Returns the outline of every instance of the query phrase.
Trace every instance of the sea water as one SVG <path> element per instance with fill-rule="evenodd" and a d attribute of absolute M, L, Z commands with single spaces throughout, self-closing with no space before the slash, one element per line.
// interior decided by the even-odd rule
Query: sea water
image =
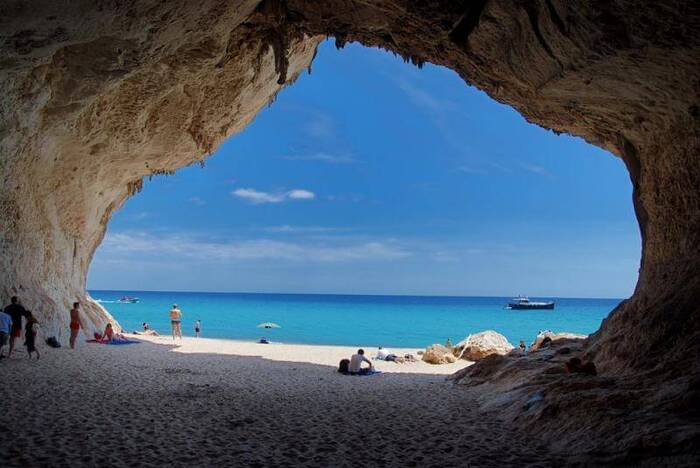
<path fill-rule="evenodd" d="M 621 300 L 613 299 L 539 298 L 556 301 L 555 310 L 509 310 L 504 308 L 510 298 L 502 297 L 369 296 L 357 295 L 271 294 L 130 291 L 90 291 L 127 331 L 140 330 L 144 321 L 162 334 L 170 333 L 169 310 L 175 302 L 183 312 L 182 327 L 183 335 L 194 335 L 194 321 L 201 320 L 203 337 L 254 340 L 264 337 L 276 342 L 340 345 L 412 347 L 423 347 L 435 343 L 443 343 L 449 338 L 455 343 L 470 334 L 486 330 L 494 330 L 504 335 L 515 345 L 522 339 L 530 344 L 540 330 L 564 331 L 589 334 L 598 329 L 601 322 Z M 280 329 L 261 329 L 256 326 L 264 322 L 280 324 Z M 139 297 L 139 303 L 117 303 L 122 296 Z"/>

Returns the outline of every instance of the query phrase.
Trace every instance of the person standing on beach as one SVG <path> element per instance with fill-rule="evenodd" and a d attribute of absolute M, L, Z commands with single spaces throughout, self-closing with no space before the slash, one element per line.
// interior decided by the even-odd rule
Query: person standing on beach
<path fill-rule="evenodd" d="M 200 337 L 201 329 L 201 321 L 199 320 L 198 319 L 195 323 L 195 335 L 198 339 Z"/>
<path fill-rule="evenodd" d="M 2 351 L 3 347 L 7 344 L 10 334 L 12 326 L 12 318 L 7 314 L 4 311 L 0 310 L 0 358 L 4 358 Z"/>
<path fill-rule="evenodd" d="M 176 336 L 182 339 L 181 330 L 181 323 L 182 313 L 177 304 L 174 304 L 172 308 L 169 312 L 171 323 L 173 339 L 175 340 Z"/>
<path fill-rule="evenodd" d="M 26 315 L 26 309 L 21 305 L 17 296 L 13 296 L 11 299 L 11 304 L 6 307 L 5 308 L 4 312 L 12 318 L 12 325 L 10 330 L 9 349 L 8 357 L 10 357 L 13 351 L 15 340 L 21 336 L 22 328 L 22 317 Z"/>
<path fill-rule="evenodd" d="M 70 311 L 70 348 L 75 350 L 75 342 L 81 327 L 80 314 L 79 310 L 80 306 L 80 302 L 74 302 L 73 307 Z"/>
<path fill-rule="evenodd" d="M 27 311 L 27 321 L 25 331 L 25 346 L 26 346 L 29 358 L 31 359 L 33 351 L 37 356 L 37 360 L 40 359 L 40 354 L 36 347 L 35 343 L 37 332 L 37 328 L 38 322 L 31 312 L 32 311 Z"/>

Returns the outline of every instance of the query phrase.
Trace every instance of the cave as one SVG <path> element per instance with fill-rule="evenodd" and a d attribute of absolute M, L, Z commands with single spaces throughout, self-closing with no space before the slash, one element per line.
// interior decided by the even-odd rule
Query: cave
<path fill-rule="evenodd" d="M 457 379 L 461 384 L 493 386 L 482 403 L 500 408 L 526 429 L 536 428 L 562 452 L 571 451 L 605 461 L 689 463 L 698 461 L 700 381 L 700 6 L 688 2 L 517 0 L 410 1 L 294 0 L 171 2 L 154 1 L 88 2 L 9 0 L 1 6 L 0 137 L 2 181 L 0 188 L 0 291 L 4 300 L 16 293 L 35 308 L 54 335 L 67 328 L 69 306 L 75 299 L 83 302 L 90 321 L 97 327 L 112 319 L 85 291 L 87 271 L 112 214 L 142 187 L 143 179 L 203 161 L 219 144 L 245 127 L 281 90 L 311 68 L 318 43 L 332 36 L 338 48 L 351 41 L 396 53 L 419 67 L 428 62 L 452 69 L 467 82 L 520 112 L 528 121 L 557 132 L 579 136 L 621 158 L 629 171 L 642 240 L 639 280 L 633 295 L 613 310 L 598 332 L 567 350 L 595 363 L 599 375 L 593 379 L 551 373 L 552 362 L 537 358 L 516 364 L 506 359 L 485 360 Z M 537 409 L 523 403 L 539 394 Z"/>

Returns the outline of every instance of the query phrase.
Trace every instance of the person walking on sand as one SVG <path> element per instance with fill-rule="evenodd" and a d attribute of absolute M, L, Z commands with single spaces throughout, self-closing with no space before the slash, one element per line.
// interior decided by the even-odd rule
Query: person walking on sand
<path fill-rule="evenodd" d="M 70 348 L 75 350 L 75 342 L 81 327 L 80 311 L 79 310 L 80 306 L 80 302 L 74 302 L 73 307 L 70 311 Z"/>
<path fill-rule="evenodd" d="M 196 320 L 194 328 L 195 328 L 195 335 L 198 339 L 200 337 L 201 329 L 201 322 L 200 320 Z"/>
<path fill-rule="evenodd" d="M 40 359 L 40 354 L 36 347 L 35 342 L 36 339 L 38 322 L 31 312 L 32 311 L 27 311 L 27 321 L 25 329 L 25 344 L 28 353 L 28 357 L 31 359 L 33 351 L 37 356 L 37 360 Z"/>
<path fill-rule="evenodd" d="M 12 318 L 12 325 L 10 330 L 8 358 L 10 357 L 14 349 L 15 340 L 21 336 L 22 328 L 22 317 L 26 315 L 26 310 L 21 304 L 17 296 L 13 296 L 11 299 L 11 304 L 4 308 L 4 312 Z"/>
<path fill-rule="evenodd" d="M 169 312 L 171 323 L 173 339 L 175 340 L 176 336 L 182 339 L 181 330 L 181 323 L 182 313 L 177 304 L 174 304 L 172 308 Z"/>
<path fill-rule="evenodd" d="M 10 334 L 12 326 L 12 320 L 11 316 L 0 310 L 0 359 L 5 357 L 2 352 L 3 348 L 8 341 Z"/>

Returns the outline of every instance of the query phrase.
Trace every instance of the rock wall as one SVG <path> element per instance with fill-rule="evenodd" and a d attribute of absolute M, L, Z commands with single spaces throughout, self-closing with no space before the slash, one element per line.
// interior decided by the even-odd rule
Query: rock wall
<path fill-rule="evenodd" d="M 102 238 L 110 215 L 141 187 L 143 178 L 201 161 L 222 141 L 242 128 L 312 61 L 318 41 L 325 35 L 335 36 L 338 47 L 351 40 L 385 48 L 420 66 L 424 61 L 444 65 L 501 102 L 511 105 L 530 121 L 559 132 L 578 135 L 622 158 L 629 169 L 643 242 L 639 281 L 633 296 L 619 306 L 580 350 L 604 374 L 633 376 L 642 372 L 647 389 L 662 383 L 692 390 L 700 379 L 700 248 L 700 6 L 688 1 L 649 2 L 638 0 L 379 0 L 372 2 L 349 0 L 274 0 L 132 1 L 5 0 L 0 7 L 0 173 L 0 301 L 17 292 L 54 330 L 65 330 L 68 304 L 75 299 L 88 300 L 84 282 L 91 258 Z M 100 306 L 89 302 L 89 317 L 96 327 L 111 319 Z M 662 400 L 656 401 L 659 411 L 670 411 Z"/>
<path fill-rule="evenodd" d="M 45 333 L 66 337 L 70 303 L 80 299 L 92 328 L 100 328 L 114 319 L 85 293 L 86 276 L 93 253 L 101 241 L 111 214 L 140 189 L 144 177 L 172 172 L 181 167 L 202 161 L 227 137 L 245 127 L 284 85 L 294 80 L 312 61 L 320 37 L 298 36 L 291 39 L 276 33 L 273 27 L 255 27 L 251 22 L 258 2 L 30 2 L 4 2 L 0 16 L 0 88 L 0 140 L 2 183 L 0 190 L 0 300 L 6 301 L 15 293 L 38 315 Z"/>

